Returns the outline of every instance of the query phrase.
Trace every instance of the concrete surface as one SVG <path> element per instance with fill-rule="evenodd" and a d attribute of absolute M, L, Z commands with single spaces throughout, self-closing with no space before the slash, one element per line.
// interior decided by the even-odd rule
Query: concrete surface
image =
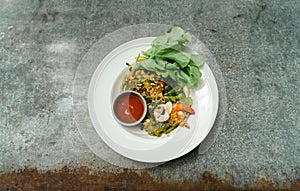
<path fill-rule="evenodd" d="M 252 0 L 224 1 L 220 0 L 159 1 L 144 1 L 140 0 L 126 1 L 102 1 L 90 0 L 77 1 L 13 0 L 0 0 L 0 174 L 7 173 L 27 167 L 41 171 L 60 169 L 65 166 L 72 169 L 86 167 L 92 171 L 111 172 L 117 173 L 125 170 L 111 165 L 101 160 L 89 150 L 82 140 L 77 130 L 72 113 L 72 87 L 76 69 L 81 59 L 95 41 L 108 33 L 125 26 L 142 23 L 157 23 L 178 25 L 202 40 L 215 56 L 222 72 L 226 85 L 228 108 L 225 125 L 212 147 L 203 156 L 194 151 L 179 159 L 147 171 L 153 178 L 168 181 L 200 180 L 204 172 L 215 174 L 222 180 L 230 179 L 230 184 L 238 187 L 255 186 L 254 182 L 263 179 L 271 182 L 278 186 L 289 186 L 292 181 L 300 178 L 300 74 L 300 0 L 285 1 L 281 0 L 264 1 Z M 144 170 L 135 170 L 137 174 Z"/>

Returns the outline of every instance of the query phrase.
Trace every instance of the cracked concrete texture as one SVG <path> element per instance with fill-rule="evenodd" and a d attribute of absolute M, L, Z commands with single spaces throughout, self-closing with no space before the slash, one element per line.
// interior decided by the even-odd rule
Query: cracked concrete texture
<path fill-rule="evenodd" d="M 78 134 L 72 113 L 72 87 L 76 69 L 81 59 L 95 41 L 108 33 L 125 26 L 142 23 L 157 23 L 178 25 L 202 40 L 215 56 L 223 74 L 226 86 L 228 107 L 226 123 L 214 145 L 203 156 L 193 151 L 186 156 L 151 170 L 153 177 L 163 177 L 167 180 L 199 179 L 204 171 L 212 172 L 225 179 L 226 172 L 233 174 L 235 185 L 250 185 L 259 177 L 266 177 L 280 185 L 288 185 L 290 181 L 300 177 L 300 125 L 299 121 L 300 107 L 300 74 L 300 4 L 299 0 L 285 1 L 278 0 L 272 1 L 242 0 L 238 1 L 198 1 L 194 0 L 184 1 L 91 1 L 45 1 L 41 0 L 13 1 L 0 0 L 0 159 L 0 172 L 8 172 L 26 167 L 36 168 L 40 170 L 58 169 L 64 166 L 75 168 L 85 166 L 97 170 L 117 171 L 121 170 L 104 162 L 93 154 L 86 146 Z"/>

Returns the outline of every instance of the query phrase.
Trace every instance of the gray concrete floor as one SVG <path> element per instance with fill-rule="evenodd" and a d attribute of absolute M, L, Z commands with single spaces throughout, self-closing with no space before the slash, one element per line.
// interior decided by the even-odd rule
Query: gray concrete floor
<path fill-rule="evenodd" d="M 134 0 L 130 1 L 86 1 L 52 1 L 36 0 L 14 1 L 0 0 L 0 173 L 9 172 L 27 167 L 42 170 L 52 170 L 67 166 L 75 169 L 84 166 L 96 171 L 118 172 L 123 170 L 103 161 L 91 152 L 81 139 L 73 118 L 72 107 L 72 92 L 74 75 L 81 59 L 96 40 L 119 28 L 140 23 L 157 23 L 178 25 L 194 35 L 207 45 L 216 58 L 224 77 L 227 92 L 228 110 L 225 123 L 216 141 L 204 155 L 192 152 L 181 158 L 152 169 L 150 174 L 156 178 L 164 177 L 164 180 L 197 180 L 205 170 L 214 174 L 225 180 L 227 172 L 235 178 L 232 184 L 237 186 L 250 185 L 258 179 L 272 180 L 276 185 L 288 186 L 291 181 L 300 177 L 300 110 L 300 0 L 285 1 L 277 0 L 263 1 L 253 0 L 225 1 L 221 0 L 157 1 Z"/>

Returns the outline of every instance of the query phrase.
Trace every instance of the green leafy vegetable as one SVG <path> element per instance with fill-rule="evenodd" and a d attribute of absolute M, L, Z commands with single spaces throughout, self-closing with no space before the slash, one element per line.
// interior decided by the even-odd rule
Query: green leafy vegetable
<path fill-rule="evenodd" d="M 182 98 L 178 101 L 181 103 L 183 103 L 189 106 L 192 106 L 193 102 L 192 98 L 190 97 L 186 97 Z"/>
<path fill-rule="evenodd" d="M 178 85 L 182 87 L 186 86 L 188 87 L 192 87 L 196 85 L 198 80 L 202 75 L 199 68 L 204 64 L 205 58 L 203 55 L 193 54 L 191 50 L 186 46 L 184 44 L 191 41 L 191 36 L 189 33 L 185 33 L 180 27 L 173 27 L 164 35 L 157 37 L 152 43 L 151 48 L 144 52 L 142 52 L 143 56 L 143 59 L 136 59 L 141 61 L 133 65 L 132 69 L 134 70 L 145 69 L 160 75 L 164 78 L 168 77 L 174 80 Z"/>

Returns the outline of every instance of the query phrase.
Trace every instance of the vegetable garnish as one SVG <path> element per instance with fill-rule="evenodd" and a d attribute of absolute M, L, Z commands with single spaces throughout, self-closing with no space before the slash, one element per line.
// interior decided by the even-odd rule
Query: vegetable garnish
<path fill-rule="evenodd" d="M 159 137 L 163 134 L 167 134 L 171 132 L 179 126 L 184 126 L 189 128 L 188 121 L 190 115 L 194 115 L 195 111 L 192 107 L 193 101 L 189 94 L 190 90 L 197 85 L 198 82 L 202 75 L 199 68 L 204 64 L 205 56 L 198 54 L 194 54 L 191 49 L 186 46 L 185 43 L 191 42 L 191 36 L 189 33 L 185 33 L 180 27 L 173 27 L 165 34 L 156 38 L 151 44 L 151 48 L 137 56 L 135 63 L 130 64 L 126 63 L 130 72 L 125 76 L 121 87 L 121 91 L 128 90 L 136 91 L 144 97 L 147 103 L 148 111 L 146 116 L 142 123 L 142 129 L 144 130 L 150 135 Z"/>
<path fill-rule="evenodd" d="M 189 48 L 183 44 L 191 41 L 191 36 L 189 33 L 185 33 L 180 27 L 174 27 L 165 34 L 153 40 L 151 48 L 144 52 L 136 59 L 137 63 L 132 67 L 133 70 L 144 69 L 154 72 L 158 75 L 160 75 L 164 78 L 170 77 L 172 79 L 181 87 L 187 86 L 188 87 L 192 87 L 196 85 L 198 80 L 202 75 L 199 69 L 204 63 L 205 58 L 204 55 L 197 54 L 193 54 L 190 48 Z"/>

